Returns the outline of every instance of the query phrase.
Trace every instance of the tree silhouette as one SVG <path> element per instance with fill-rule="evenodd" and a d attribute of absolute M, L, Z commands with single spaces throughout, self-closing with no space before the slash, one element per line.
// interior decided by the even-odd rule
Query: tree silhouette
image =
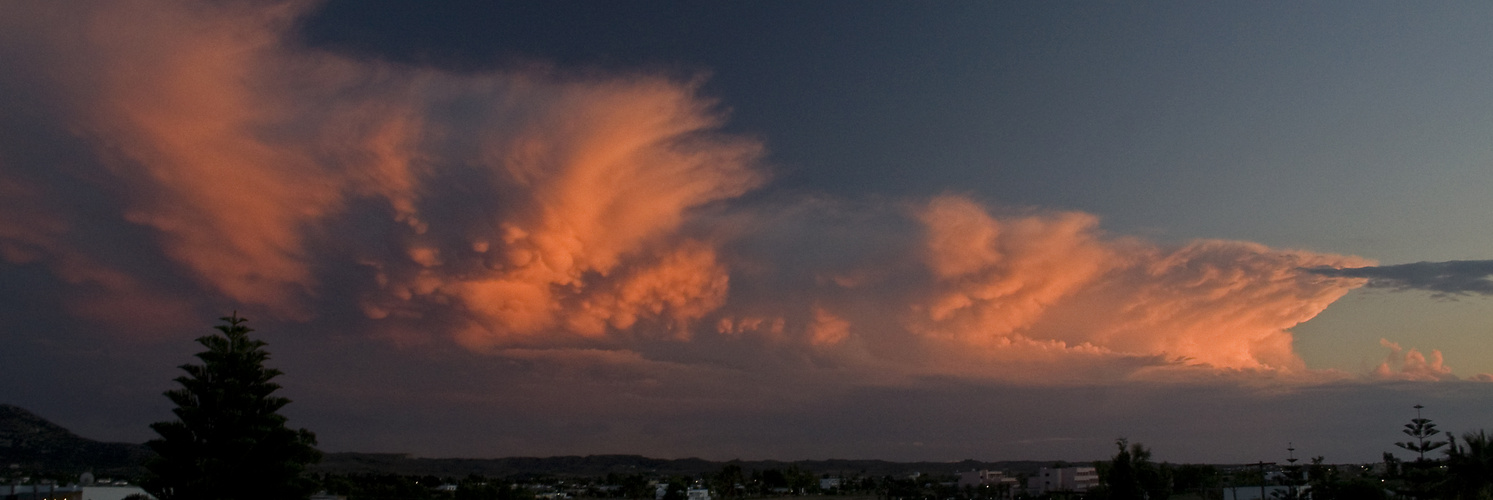
<path fill-rule="evenodd" d="M 282 372 L 263 366 L 270 354 L 263 350 L 265 343 L 248 337 L 247 320 L 236 315 L 221 318 L 226 324 L 214 327 L 221 333 L 195 339 L 207 349 L 195 355 L 203 362 L 179 367 L 188 374 L 174 379 L 182 387 L 164 393 L 177 406 L 173 411 L 178 420 L 150 425 L 161 437 L 146 444 L 159 455 L 147 464 L 148 474 L 142 485 L 160 500 L 212 500 L 308 498 L 316 483 L 303 475 L 305 466 L 320 459 L 314 434 L 304 429 L 292 430 L 286 427 L 286 418 L 276 413 L 291 400 L 270 395 L 281 387 L 270 381 Z"/>
<path fill-rule="evenodd" d="M 1452 440 L 1447 452 L 1447 465 L 1446 498 L 1462 500 L 1484 499 L 1493 498 L 1493 440 L 1483 430 L 1463 434 L 1462 442 L 1460 446 Z"/>
<path fill-rule="evenodd" d="M 1140 486 L 1139 480 L 1135 465 L 1137 453 L 1132 453 L 1126 439 L 1122 438 L 1116 441 L 1118 453 L 1112 458 L 1109 469 L 1104 481 L 1110 499 L 1117 500 L 1138 500 L 1143 498 L 1143 491 Z M 1139 452 L 1144 450 L 1135 450 Z"/>
<path fill-rule="evenodd" d="M 1434 498 L 1434 491 L 1445 476 L 1445 472 L 1436 461 L 1426 459 L 1425 453 L 1447 445 L 1449 441 L 1437 441 L 1433 438 L 1441 432 L 1430 419 L 1423 418 L 1421 414 L 1422 405 L 1414 405 L 1418 415 L 1408 423 L 1402 431 L 1414 440 L 1403 442 L 1395 442 L 1396 446 L 1418 454 L 1415 462 L 1399 463 L 1397 478 L 1391 485 L 1397 484 L 1396 492 L 1403 496 L 1417 499 Z"/>
<path fill-rule="evenodd" d="M 1380 479 L 1368 476 L 1341 474 L 1337 467 L 1324 463 L 1324 457 L 1319 456 L 1311 459 L 1311 464 L 1308 468 L 1307 478 L 1309 485 L 1308 491 L 1303 492 L 1302 497 L 1312 500 L 1387 500 L 1388 496 Z"/>
<path fill-rule="evenodd" d="M 1440 433 L 1430 419 L 1422 418 L 1420 410 L 1424 407 L 1418 404 L 1413 407 L 1417 410 L 1417 417 L 1407 424 L 1402 432 L 1415 439 L 1414 441 L 1396 442 L 1395 445 L 1409 451 L 1418 453 L 1418 461 L 1425 461 L 1425 453 L 1439 448 L 1446 445 L 1448 441 L 1427 441 Z"/>
<path fill-rule="evenodd" d="M 1110 500 L 1164 500 L 1171 495 L 1171 472 L 1169 467 L 1165 465 L 1159 467 L 1150 461 L 1151 451 L 1139 443 L 1131 444 L 1124 437 L 1116 440 L 1117 452 L 1110 462 L 1104 477 L 1105 493 Z"/>
<path fill-rule="evenodd" d="M 721 498 L 731 498 L 739 495 L 735 487 L 746 482 L 744 474 L 741 468 L 738 464 L 732 463 L 727 465 L 711 477 L 711 483 L 714 487 Z"/>
<path fill-rule="evenodd" d="M 1271 493 L 1273 497 L 1285 500 L 1297 500 L 1305 498 L 1299 488 L 1303 475 L 1303 466 L 1295 463 L 1300 460 L 1294 457 L 1294 444 L 1288 443 L 1288 454 L 1287 465 L 1281 467 L 1281 475 L 1287 489 L 1283 491 L 1276 491 Z"/>

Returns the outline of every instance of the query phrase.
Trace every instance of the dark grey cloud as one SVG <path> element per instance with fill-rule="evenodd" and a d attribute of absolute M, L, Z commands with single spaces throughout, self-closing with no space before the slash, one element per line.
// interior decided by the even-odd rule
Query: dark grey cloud
<path fill-rule="evenodd" d="M 1330 268 L 1320 267 L 1308 269 L 1312 273 L 1332 277 L 1368 279 L 1367 287 L 1404 291 L 1411 290 L 1422 290 L 1434 292 L 1439 295 L 1493 295 L 1493 264 L 1493 260 L 1461 260 L 1441 262 L 1421 262 L 1384 266 L 1375 266 L 1355 268 Z"/>

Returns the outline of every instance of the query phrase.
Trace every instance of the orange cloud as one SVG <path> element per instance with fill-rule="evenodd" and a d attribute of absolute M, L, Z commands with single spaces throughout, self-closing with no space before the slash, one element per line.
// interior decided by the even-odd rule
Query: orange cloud
<path fill-rule="evenodd" d="M 84 245 L 79 242 L 81 228 L 45 196 L 46 190 L 35 184 L 0 177 L 0 259 L 15 265 L 34 264 L 44 266 L 73 289 L 66 297 L 64 307 L 70 315 L 109 325 L 116 332 L 139 338 L 167 335 L 189 326 L 193 311 L 189 301 L 161 292 L 139 278 L 108 264 L 78 248 Z"/>
<path fill-rule="evenodd" d="M 1097 275 L 1118 265 L 1116 254 L 1096 237 L 1097 218 L 1074 212 L 1000 220 L 991 217 L 977 204 L 963 197 L 943 196 L 934 199 L 917 215 L 928 231 L 925 259 L 937 282 L 931 299 L 914 307 L 926 312 L 927 325 L 916 328 L 924 333 L 978 343 L 996 342 L 1032 325 L 1050 305 L 1093 281 Z"/>
<path fill-rule="evenodd" d="M 809 219 L 837 209 L 835 201 L 811 200 L 774 214 L 760 207 L 719 207 L 764 183 L 761 143 L 721 132 L 723 112 L 692 83 L 642 74 L 578 77 L 531 69 L 459 74 L 301 50 L 286 38 L 308 3 L 145 0 L 54 2 L 16 0 L 0 23 L 0 54 L 18 87 L 60 111 L 52 128 L 87 146 L 93 162 L 50 177 L 0 152 L 0 256 L 13 266 L 42 261 L 63 282 L 96 288 L 79 307 L 95 314 L 150 309 L 176 314 L 204 301 L 246 304 L 285 318 L 306 319 L 323 303 L 356 308 L 396 343 L 447 337 L 473 350 L 533 358 L 549 347 L 581 350 L 605 346 L 709 337 L 716 347 L 756 335 L 771 339 L 777 352 L 809 350 L 814 363 L 866 372 L 935 373 L 1001 379 L 1115 379 L 1154 366 L 1285 372 L 1303 370 L 1289 331 L 1365 281 L 1302 271 L 1369 265 L 1364 259 L 1213 239 L 1168 246 L 1104 234 L 1094 214 L 1049 211 L 999 217 L 969 198 L 949 195 L 915 201 L 911 215 L 868 201 L 839 216 L 871 228 L 862 233 Z M 139 236 L 128 251 L 79 239 L 77 225 L 88 222 L 119 226 Z M 1394 376 L 1441 377 L 1445 366 L 1411 349 L 1395 365 Z M 743 239 L 770 233 L 797 234 L 796 250 L 750 256 Z M 48 184 L 56 176 L 90 188 L 107 208 L 87 213 L 64 202 L 68 186 Z M 101 223 L 89 217 L 110 210 L 115 218 Z M 138 250 L 152 256 L 135 261 L 121 255 Z M 161 285 L 189 280 L 194 288 Z"/>
<path fill-rule="evenodd" d="M 446 217 L 444 202 L 408 193 L 401 199 L 414 200 L 399 218 L 412 222 L 405 235 L 411 250 L 405 259 L 377 260 L 382 291 L 365 297 L 369 310 L 417 309 L 454 304 L 473 322 L 459 337 L 468 345 L 502 344 L 563 331 L 592 337 L 630 328 L 642 319 L 661 319 L 678 335 L 686 335 L 685 325 L 722 305 L 729 281 L 710 244 L 677 234 L 689 209 L 734 197 L 759 184 L 763 178 L 753 167 L 760 145 L 707 133 L 721 122 L 708 103 L 693 96 L 693 88 L 666 80 L 642 77 L 610 82 L 538 82 L 517 76 L 517 87 L 484 89 L 480 95 L 498 103 L 524 103 L 524 110 L 505 105 L 490 111 L 493 122 L 519 121 L 518 133 L 480 135 L 476 159 L 448 158 L 439 147 L 420 153 L 436 170 L 415 193 L 440 189 L 480 189 L 491 197 L 466 200 L 461 218 Z M 478 181 L 460 186 L 444 185 L 454 179 Z M 381 164 L 413 164 L 415 160 L 384 160 Z"/>
<path fill-rule="evenodd" d="M 553 328 L 593 337 L 605 335 L 610 331 L 629 330 L 642 318 L 664 318 L 677 336 L 688 337 L 688 323 L 718 308 L 725 299 L 729 279 L 711 249 L 697 242 L 687 242 L 671 254 L 662 256 L 657 262 L 627 267 L 618 275 L 599 279 L 595 285 L 575 292 L 556 292 L 551 282 L 495 277 L 482 281 L 468 280 L 449 282 L 429 292 L 458 299 L 477 321 L 459 339 L 465 344 L 475 347 L 502 343 L 515 337 L 550 333 Z"/>
<path fill-rule="evenodd" d="M 779 336 L 783 334 L 786 323 L 783 318 L 743 317 L 744 318 L 723 317 L 717 321 L 717 332 L 722 334 L 735 335 L 760 332 L 773 336 Z"/>
<path fill-rule="evenodd" d="M 1299 251 L 1274 250 L 1252 243 L 1203 240 L 1172 250 L 1132 248 L 1135 265 L 1111 276 L 1112 280 L 1094 288 L 1094 294 L 1079 299 L 1092 311 L 1104 314 L 1096 323 L 1095 340 L 1123 352 L 1162 353 L 1192 362 L 1227 368 L 1304 368 L 1294 351 L 1290 328 L 1310 319 L 1352 289 L 1362 285 L 1361 281 L 1324 279 L 1301 270 L 1305 267 L 1359 265 L 1364 259 Z"/>
<path fill-rule="evenodd" d="M 850 335 L 850 322 L 835 315 L 821 307 L 816 306 L 813 310 L 813 319 L 808 328 L 808 339 L 813 346 L 826 347 L 838 344 L 846 340 Z"/>
<path fill-rule="evenodd" d="M 1452 369 L 1444 364 L 1442 352 L 1433 349 L 1429 357 L 1414 348 L 1406 350 L 1396 343 L 1381 338 L 1380 344 L 1391 351 L 1386 358 L 1375 370 L 1374 375 L 1379 378 L 1404 380 L 1425 381 L 1459 380 L 1459 377 L 1452 374 Z M 1480 374 L 1472 378 L 1476 380 L 1485 380 Z"/>
<path fill-rule="evenodd" d="M 1019 345 L 1087 346 L 1117 355 L 1151 357 L 1232 369 L 1304 369 L 1292 346 L 1290 328 L 1309 319 L 1363 281 L 1329 279 L 1301 270 L 1306 267 L 1363 265 L 1364 259 L 1307 252 L 1274 250 L 1252 243 L 1205 240 L 1170 249 L 1131 239 L 1107 239 L 1098 232 L 1095 217 L 1072 212 L 999 219 L 988 215 L 980 205 L 959 196 L 936 197 L 918 215 L 927 228 L 926 261 L 934 280 L 931 298 L 914 305 L 913 329 L 930 336 L 999 349 Z"/>
<path fill-rule="evenodd" d="M 710 244 L 678 234 L 690 209 L 737 196 L 761 184 L 759 143 L 713 132 L 723 121 L 713 102 L 696 96 L 695 85 L 660 77 L 571 78 L 534 71 L 457 75 L 431 69 L 395 67 L 295 49 L 286 36 L 309 3 L 203 3 L 169 0 L 128 0 L 119 2 L 18 3 L 4 26 L 17 29 L 4 37 L 53 58 L 39 65 L 57 85 L 46 90 L 66 112 L 65 122 L 95 145 L 101 168 L 89 173 L 120 199 L 123 220 L 148 229 L 164 257 L 207 288 L 234 303 L 256 305 L 283 317 L 304 318 L 325 284 L 316 271 L 330 248 L 367 266 L 377 287 L 362 291 L 363 309 L 371 318 L 408 318 L 455 314 L 468 323 L 459 339 L 473 346 L 560 332 L 594 337 L 655 318 L 682 336 L 688 323 L 721 306 L 729 279 Z M 11 262 L 63 251 L 61 244 L 40 245 L 57 226 L 43 215 L 8 208 L 5 214 L 28 222 L 0 228 L 0 248 Z M 0 176 L 8 190 L 27 189 L 17 180 Z"/>
<path fill-rule="evenodd" d="M 291 314 L 302 314 L 293 298 L 312 282 L 303 241 L 305 225 L 337 208 L 340 183 L 303 152 L 283 147 L 266 138 L 285 125 L 285 113 L 294 105 L 261 90 L 291 68 L 279 67 L 275 45 L 292 18 L 289 4 L 266 9 L 237 6 L 212 7 L 184 2 L 123 1 L 98 3 L 82 28 L 87 45 L 65 47 L 63 57 L 91 62 L 86 74 L 65 79 L 80 127 L 107 145 L 109 172 L 127 188 L 126 220 L 154 228 L 165 252 L 234 301 L 271 306 Z"/>

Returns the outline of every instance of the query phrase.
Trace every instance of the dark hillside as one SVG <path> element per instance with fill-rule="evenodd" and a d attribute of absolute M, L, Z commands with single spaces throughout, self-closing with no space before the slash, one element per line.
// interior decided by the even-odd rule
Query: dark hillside
<path fill-rule="evenodd" d="M 62 427 L 21 408 L 0 403 L 0 467 L 7 467 L 13 464 L 22 470 L 74 474 L 90 470 L 99 476 L 132 477 L 144 471 L 141 465 L 152 453 L 142 444 L 100 442 L 81 437 Z"/>

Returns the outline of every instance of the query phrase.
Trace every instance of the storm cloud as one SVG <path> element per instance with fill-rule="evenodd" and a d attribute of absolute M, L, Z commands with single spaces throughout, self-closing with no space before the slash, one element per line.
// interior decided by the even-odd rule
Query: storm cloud
<path fill-rule="evenodd" d="M 704 93 L 703 77 L 524 65 L 464 72 L 310 49 L 293 35 L 313 2 L 78 1 L 0 0 L 0 108 L 0 164 L 0 273 L 12 282 L 3 291 L 37 306 L 26 321 L 0 318 L 19 344 L 52 357 L 26 365 L 37 369 L 76 353 L 49 347 L 65 343 L 86 354 L 129 352 L 133 363 L 172 366 L 140 347 L 195 337 L 208 319 L 235 308 L 283 333 L 281 357 L 324 419 L 354 420 L 395 407 L 468 408 L 463 425 L 479 429 L 487 412 L 516 428 L 543 428 L 537 436 L 505 435 L 517 448 L 559 453 L 554 436 L 606 441 L 606 451 L 676 453 L 690 448 L 688 433 L 657 445 L 659 421 L 707 438 L 748 440 L 704 422 L 724 416 L 738 425 L 757 416 L 811 430 L 857 420 L 861 410 L 894 413 L 895 399 L 930 400 L 929 388 L 972 399 L 1012 397 L 1038 401 L 1047 387 L 1082 400 L 1090 390 L 1124 393 L 1125 382 L 1190 394 L 1197 384 L 1298 386 L 1372 378 L 1453 381 L 1440 356 L 1385 343 L 1394 353 L 1374 374 L 1310 370 L 1296 351 L 1293 330 L 1360 286 L 1488 294 L 1493 262 L 1475 261 L 1373 267 L 1370 259 L 1218 238 L 1163 242 L 1107 231 L 1100 216 L 1080 210 L 1013 206 L 969 193 L 854 198 L 772 189 L 771 143 L 728 128 L 729 106 Z M 864 449 L 910 450 L 926 438 L 912 434 Z M 1109 428 L 1082 436 L 1107 451 Z M 447 437 L 447 448 L 482 454 L 459 437 Z M 747 447 L 765 453 L 809 453 L 801 448 Z M 385 435 L 389 447 L 412 446 L 410 438 Z M 860 423 L 869 434 L 901 424 Z M 968 451 L 944 439 L 940 454 Z M 356 448 L 355 437 L 331 439 Z"/>
<path fill-rule="evenodd" d="M 333 311 L 358 311 L 358 327 L 395 344 L 447 341 L 500 357 L 534 357 L 534 349 L 613 349 L 618 356 L 581 359 L 641 359 L 632 350 L 715 335 L 739 343 L 757 337 L 858 369 L 1018 379 L 1087 378 L 1072 365 L 1127 371 L 1146 365 L 1191 365 L 1227 369 L 1301 370 L 1288 332 L 1357 285 L 1296 269 L 1364 265 L 1362 258 L 1270 249 L 1246 242 L 1200 241 L 1170 247 L 1105 234 L 1094 215 L 1067 210 L 996 214 L 992 206 L 963 194 L 868 204 L 858 223 L 792 207 L 816 205 L 832 214 L 856 210 L 850 200 L 730 203 L 770 178 L 756 140 L 720 132 L 726 114 L 691 81 L 646 74 L 574 74 L 524 67 L 468 75 L 300 50 L 288 31 L 309 7 L 304 2 L 207 4 L 138 0 L 129 2 L 17 3 L 7 34 L 6 65 L 24 69 L 6 82 L 29 119 L 10 126 L 44 131 L 38 142 L 84 147 L 83 155 L 12 143 L 1 154 L 0 188 L 6 193 L 0 246 L 7 263 L 41 265 L 76 289 L 73 308 L 103 318 L 119 310 L 162 321 L 219 302 L 287 321 L 305 322 Z M 803 235 L 799 253 L 761 244 L 790 227 L 838 225 L 846 248 L 831 251 L 817 235 Z M 878 251 L 880 263 L 856 259 L 879 236 L 905 243 Z M 669 349 L 653 349 L 650 356 L 670 362 Z M 90 213 L 78 196 L 96 197 Z"/>

